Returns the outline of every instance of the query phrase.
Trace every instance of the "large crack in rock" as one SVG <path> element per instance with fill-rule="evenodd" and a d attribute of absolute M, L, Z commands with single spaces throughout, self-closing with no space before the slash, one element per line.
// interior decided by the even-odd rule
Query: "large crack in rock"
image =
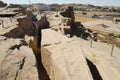
<path fill-rule="evenodd" d="M 5 37 L 7 37 L 6 42 L 11 39 L 7 39 L 9 38 L 22 38 L 21 40 L 19 39 L 18 42 L 20 43 L 14 43 L 14 42 L 6 47 L 6 48 L 1 46 L 0 47 L 4 49 L 5 48 L 5 52 L 4 50 L 1 50 L 2 57 L 0 60 L 0 80 L 51 80 L 77 80 L 80 78 L 83 80 L 89 79 L 87 80 L 92 80 L 91 74 L 89 74 L 89 70 L 87 66 L 86 61 L 83 55 L 82 54 L 81 49 L 80 49 L 77 41 L 72 41 L 71 38 L 67 38 L 67 37 L 60 34 L 52 30 L 45 28 L 49 28 L 49 23 L 46 16 L 41 16 L 41 19 L 37 21 L 37 20 L 34 15 L 30 12 L 28 12 L 27 15 L 27 17 L 25 17 L 18 19 L 18 27 L 14 29 L 9 32 L 4 34 Z M 70 16 L 63 15 L 69 18 L 71 18 L 69 22 L 67 24 L 73 27 L 73 25 L 77 25 L 77 23 L 74 23 L 74 17 L 73 10 L 71 13 L 72 8 L 70 6 Z M 33 38 L 32 40 L 30 37 L 25 38 L 27 37 L 25 35 L 34 37 Z M 85 70 L 84 73 L 85 74 L 82 74 L 83 70 Z M 7 42 L 5 45 L 3 43 L 2 45 L 6 46 Z M 68 15 L 69 13 L 69 9 L 67 13 Z M 14 39 L 13 42 L 14 40 L 16 41 L 18 39 Z M 43 29 L 45 30 L 40 30 Z M 75 55 L 72 54 L 74 53 Z"/>
<path fill-rule="evenodd" d="M 20 63 L 20 65 L 18 71 L 16 72 L 15 79 L 13 80 L 17 80 L 18 74 L 19 76 L 19 71 L 22 70 L 23 66 L 24 66 L 25 60 L 26 57 L 24 57 Z"/>
<path fill-rule="evenodd" d="M 45 16 L 41 17 L 41 18 L 36 24 L 35 22 L 36 28 L 37 28 L 36 33 L 34 37 L 33 41 L 31 41 L 29 46 L 31 47 L 34 53 L 36 59 L 38 72 L 39 78 L 41 80 L 50 80 L 50 79 L 45 69 L 41 60 L 42 60 L 41 55 L 41 36 L 42 38 L 41 30 L 41 26 L 43 28 L 47 28 L 49 25 L 48 21 L 47 21 Z"/>
<path fill-rule="evenodd" d="M 3 47 L 7 51 L 5 51 L 1 53 L 3 58 L 1 59 L 0 60 L 0 80 L 49 80 L 49 76 L 47 75 L 46 71 L 43 66 L 41 62 L 41 50 L 40 52 L 41 44 L 41 27 L 43 28 L 47 28 L 49 27 L 49 23 L 46 18 L 45 16 L 41 17 L 41 18 L 38 22 L 34 15 L 30 12 L 28 12 L 27 15 L 27 17 L 19 18 L 18 21 L 18 26 L 19 27 L 15 28 L 7 33 L 6 32 L 3 36 L 7 37 L 7 38 L 25 38 L 23 39 L 19 39 L 19 43 L 18 44 L 14 43 L 12 43 L 9 47 L 9 43 L 8 45 L 7 43 L 8 47 Z M 35 38 L 33 39 L 26 40 L 26 36 L 25 35 L 32 36 Z M 29 48 L 29 46 L 31 47 L 31 42 L 32 44 L 32 48 L 33 49 Z M 28 45 L 30 41 L 30 45 L 28 46 Z M 1 50 L 3 45 L 1 46 Z M 2 53 L 6 52 L 5 53 L 5 54 Z M 6 43 L 8 39 L 7 40 L 6 41 Z M 13 39 L 15 40 L 17 39 Z"/>
<path fill-rule="evenodd" d="M 103 80 L 96 66 L 95 67 L 95 63 L 94 65 L 90 60 L 86 58 L 86 60 L 90 70 L 94 80 Z"/>

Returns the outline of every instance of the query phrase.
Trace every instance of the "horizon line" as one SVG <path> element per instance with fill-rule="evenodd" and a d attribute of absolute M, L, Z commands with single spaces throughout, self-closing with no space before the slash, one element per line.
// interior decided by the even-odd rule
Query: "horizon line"
<path fill-rule="evenodd" d="M 89 4 L 88 5 L 101 6 L 111 6 L 120 7 L 120 5 L 96 5 L 88 3 L 85 4 L 86 3 L 6 3 L 9 4 L 14 4 L 21 5 L 25 5 L 38 4 L 57 4 L 61 5 L 66 4 L 79 4 L 86 5 Z"/>

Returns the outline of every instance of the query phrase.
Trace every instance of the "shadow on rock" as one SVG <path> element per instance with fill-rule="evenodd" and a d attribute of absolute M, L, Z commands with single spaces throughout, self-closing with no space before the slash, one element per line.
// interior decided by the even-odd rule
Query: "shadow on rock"
<path fill-rule="evenodd" d="M 1 36 L 4 36 L 8 38 L 24 38 L 25 35 L 32 36 L 34 36 L 35 32 L 35 28 L 36 30 L 35 26 L 30 18 L 26 17 L 24 18 L 22 18 L 18 19 L 18 21 L 19 23 L 17 28 L 15 28 L 7 33 L 6 33 Z"/>

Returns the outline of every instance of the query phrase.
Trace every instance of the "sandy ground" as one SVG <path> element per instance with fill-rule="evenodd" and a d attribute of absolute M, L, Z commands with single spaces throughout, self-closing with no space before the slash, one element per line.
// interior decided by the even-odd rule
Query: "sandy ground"
<path fill-rule="evenodd" d="M 113 33 L 120 34 L 120 23 L 116 24 L 112 22 L 114 21 L 105 20 L 97 19 L 82 17 L 75 17 L 76 19 L 74 20 L 80 22 L 85 26 L 83 27 L 89 28 L 95 30 L 101 31 L 109 33 Z M 100 25 L 104 25 L 108 27 L 104 28 L 103 26 Z"/>
<path fill-rule="evenodd" d="M 85 22 L 94 21 L 97 19 L 95 19 L 84 17 L 79 17 L 75 16 L 75 21 L 81 22 Z"/>
<path fill-rule="evenodd" d="M 88 28 L 97 30 L 105 32 L 113 33 L 120 34 L 120 23 L 116 24 L 115 25 L 112 21 L 104 20 L 98 20 L 94 21 L 84 22 L 82 24 L 86 27 Z M 99 27 L 101 26 L 98 26 L 102 24 L 108 27 L 104 28 L 103 26 L 103 29 Z"/>

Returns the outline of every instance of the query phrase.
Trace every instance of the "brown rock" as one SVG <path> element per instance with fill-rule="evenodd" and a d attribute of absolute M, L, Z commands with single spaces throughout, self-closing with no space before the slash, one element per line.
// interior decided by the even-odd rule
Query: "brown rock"
<path fill-rule="evenodd" d="M 74 12 L 73 11 L 73 7 L 71 6 L 69 6 L 68 9 L 64 10 L 66 11 L 59 13 L 64 17 L 66 17 L 71 18 L 71 19 L 74 23 L 75 19 Z"/>
<path fill-rule="evenodd" d="M 33 36 L 35 33 L 35 29 L 36 29 L 34 24 L 31 18 L 25 17 L 26 18 L 22 18 L 18 19 L 19 24 L 18 25 L 19 28 L 23 30 L 24 34 L 31 36 Z"/>
<path fill-rule="evenodd" d="M 19 27 L 15 28 L 7 33 L 3 34 L 3 36 L 10 38 L 24 38 L 25 35 L 32 36 L 36 35 L 35 34 L 36 27 L 35 26 L 31 18 L 25 17 L 23 18 L 19 18 L 18 20 L 19 24 L 18 22 L 18 26 Z"/>
<path fill-rule="evenodd" d="M 49 28 L 49 23 L 46 17 L 47 16 L 42 16 L 40 20 L 38 21 L 36 22 L 38 23 L 36 23 L 38 27 L 42 29 Z"/>
<path fill-rule="evenodd" d="M 35 22 L 37 21 L 36 16 L 37 15 L 34 15 L 31 11 L 27 11 L 26 13 L 28 18 L 29 18 L 33 19 L 31 20 Z"/>

